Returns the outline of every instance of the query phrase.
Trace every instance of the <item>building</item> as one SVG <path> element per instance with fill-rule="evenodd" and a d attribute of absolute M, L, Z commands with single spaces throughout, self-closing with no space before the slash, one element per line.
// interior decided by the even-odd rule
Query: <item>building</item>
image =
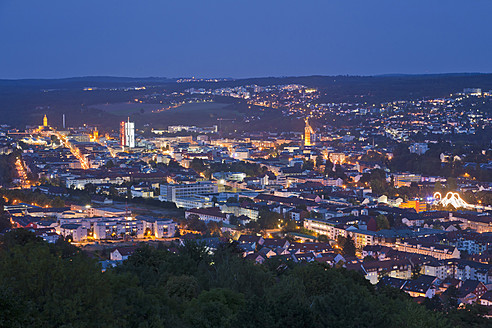
<path fill-rule="evenodd" d="M 140 238 L 148 237 L 163 238 L 169 238 L 174 236 L 176 231 L 176 224 L 173 220 L 169 219 L 158 218 L 150 217 L 137 217 L 138 221 L 137 228 L 137 237 Z"/>
<path fill-rule="evenodd" d="M 383 261 L 372 261 L 364 262 L 363 266 L 365 274 L 365 278 L 371 282 L 371 284 L 377 284 L 382 277 L 389 277 L 399 279 L 410 279 L 412 274 L 412 266 L 410 262 L 406 259 L 388 259 Z"/>
<path fill-rule="evenodd" d="M 465 281 L 466 280 L 474 280 L 482 282 L 484 284 L 488 284 L 492 283 L 492 265 L 466 260 L 460 260 L 456 261 L 455 270 L 455 278 Z"/>
<path fill-rule="evenodd" d="M 122 247 L 114 250 L 110 253 L 110 260 L 113 261 L 121 261 L 126 260 L 135 252 L 137 248 L 135 247 Z"/>
<path fill-rule="evenodd" d="M 308 218 L 304 220 L 304 228 L 313 231 L 318 234 L 322 235 L 326 235 L 329 239 L 333 240 L 337 240 L 337 237 L 340 236 L 346 237 L 347 233 L 343 225 L 339 226 L 337 222 L 331 221 L 312 218 Z"/>
<path fill-rule="evenodd" d="M 134 148 L 135 146 L 135 139 L 134 122 L 129 122 L 129 117 L 127 122 L 122 121 L 120 124 L 120 142 L 121 146 L 130 148 Z"/>
<path fill-rule="evenodd" d="M 492 305 L 492 290 L 488 291 L 481 296 L 479 300 L 479 303 L 484 306 L 488 306 L 491 307 Z"/>
<path fill-rule="evenodd" d="M 434 259 L 428 262 L 427 262 L 422 265 L 422 270 L 423 274 L 439 278 L 441 280 L 443 280 L 447 278 L 452 276 L 452 270 L 448 267 L 444 261 L 439 261 Z"/>
<path fill-rule="evenodd" d="M 151 188 L 147 187 L 132 186 L 130 190 L 131 194 L 131 195 L 134 199 L 136 197 L 147 198 L 153 198 L 154 196 L 154 192 Z"/>
<path fill-rule="evenodd" d="M 403 186 L 408 187 L 410 187 L 412 182 L 416 182 L 417 183 L 421 182 L 423 176 L 415 174 L 401 173 L 403 174 L 395 174 L 394 177 L 394 184 L 396 188 L 403 187 Z"/>
<path fill-rule="evenodd" d="M 330 153 L 328 156 L 329 160 L 334 164 L 338 164 L 340 165 L 344 163 L 346 158 L 346 155 L 343 153 Z"/>
<path fill-rule="evenodd" d="M 82 226 L 84 225 L 78 224 L 64 224 L 58 227 L 57 228 L 57 233 L 66 238 L 70 241 L 78 242 L 86 239 L 87 237 L 87 229 Z"/>
<path fill-rule="evenodd" d="M 412 200 L 410 201 L 404 202 L 399 205 L 399 208 L 415 209 L 417 213 L 426 211 L 427 210 L 427 206 L 426 203 L 422 202 L 421 202 L 418 200 Z"/>
<path fill-rule="evenodd" d="M 121 236 L 119 232 L 119 222 L 116 220 L 106 220 L 104 221 L 94 222 L 92 231 L 93 233 L 92 237 L 96 240 L 115 239 Z"/>
<path fill-rule="evenodd" d="M 437 244 L 428 245 L 424 244 L 416 243 L 412 243 L 405 241 L 397 241 L 393 246 L 393 248 L 399 251 L 417 254 L 429 256 L 432 256 L 439 260 L 452 259 L 456 259 L 460 258 L 460 251 L 456 247 L 452 246 Z"/>
<path fill-rule="evenodd" d="M 212 201 L 212 197 L 205 195 L 197 195 L 191 197 L 177 198 L 174 203 L 175 203 L 176 207 L 181 208 L 189 209 L 194 208 L 202 208 L 211 207 L 215 205 Z"/>
<path fill-rule="evenodd" d="M 478 215 L 474 214 L 462 213 L 456 212 L 458 213 L 453 213 L 453 218 L 462 222 L 460 226 L 463 230 L 468 229 L 474 230 L 479 233 L 483 233 L 492 232 L 492 216 L 486 215 Z"/>
<path fill-rule="evenodd" d="M 46 127 L 48 126 L 48 120 L 46 115 L 45 113 L 43 120 L 43 126 Z"/>
<path fill-rule="evenodd" d="M 465 280 L 462 285 L 457 291 L 458 297 L 459 302 L 463 304 L 471 304 L 476 302 L 487 292 L 487 288 L 482 282 L 474 280 Z"/>
<path fill-rule="evenodd" d="M 106 207 L 98 208 L 94 207 L 90 207 L 90 208 L 85 209 L 85 211 L 89 217 L 106 217 L 104 218 L 113 217 L 127 217 L 128 215 L 128 211 L 126 210 L 121 210 L 116 208 Z M 74 208 L 75 210 L 75 205 Z"/>
<path fill-rule="evenodd" d="M 95 177 L 87 176 L 85 177 L 70 177 L 65 180 L 65 184 L 66 188 L 81 189 L 81 190 L 85 188 L 85 185 L 90 184 L 98 185 L 107 184 L 114 184 L 119 185 L 125 182 L 130 181 L 130 176 L 107 177 Z"/>
<path fill-rule="evenodd" d="M 250 157 L 249 150 L 246 148 L 237 148 L 231 153 L 231 157 L 240 160 L 244 160 L 249 158 Z"/>
<path fill-rule="evenodd" d="M 189 198 L 198 195 L 205 195 L 218 192 L 218 185 L 210 181 L 201 181 L 201 182 L 186 184 L 168 184 L 160 185 L 160 200 L 163 201 L 176 202 L 177 199 L 184 198 Z"/>
<path fill-rule="evenodd" d="M 314 143 L 314 131 L 310 125 L 309 126 L 308 118 L 305 119 L 304 139 L 304 146 L 312 146 Z"/>
<path fill-rule="evenodd" d="M 425 143 L 415 143 L 409 146 L 409 151 L 416 154 L 421 155 L 425 154 L 429 149 L 428 145 Z"/>
<path fill-rule="evenodd" d="M 354 241 L 356 248 L 361 249 L 369 245 L 374 245 L 376 242 L 376 232 L 371 231 L 367 230 L 358 229 L 352 226 L 346 229 L 348 235 L 352 237 Z"/>
<path fill-rule="evenodd" d="M 424 275 L 420 275 L 417 279 L 413 280 L 408 280 L 403 287 L 402 290 L 409 294 L 412 297 L 422 297 L 431 298 L 435 295 L 436 289 L 435 285 L 439 280 L 435 277 Z"/>
<path fill-rule="evenodd" d="M 244 205 L 236 204 L 226 204 L 220 207 L 223 213 L 228 213 L 232 214 L 237 217 L 244 216 L 248 217 L 249 218 L 254 221 L 258 220 L 259 214 L 259 210 L 257 206 L 255 206 L 248 204 L 242 204 Z"/>
<path fill-rule="evenodd" d="M 482 89 L 480 88 L 466 88 L 463 90 L 463 94 L 468 95 L 476 96 L 480 96 L 482 93 Z"/>
<path fill-rule="evenodd" d="M 229 223 L 229 218 L 230 214 L 222 213 L 219 208 L 215 207 L 210 207 L 212 208 L 202 208 L 192 209 L 186 210 L 185 214 L 185 218 L 188 219 L 193 215 L 206 222 L 214 221 L 217 222 Z"/>
<path fill-rule="evenodd" d="M 212 174 L 212 179 L 221 180 L 229 180 L 238 181 L 242 182 L 246 177 L 246 174 L 242 172 L 216 172 Z"/>

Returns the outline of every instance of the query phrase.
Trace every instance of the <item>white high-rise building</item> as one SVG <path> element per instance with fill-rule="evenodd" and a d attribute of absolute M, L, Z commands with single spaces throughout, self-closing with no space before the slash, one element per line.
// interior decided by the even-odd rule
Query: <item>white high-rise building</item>
<path fill-rule="evenodd" d="M 130 122 L 128 118 L 128 122 L 121 122 L 120 127 L 120 137 L 121 145 L 125 147 L 134 148 L 135 146 L 135 137 L 134 122 Z"/>

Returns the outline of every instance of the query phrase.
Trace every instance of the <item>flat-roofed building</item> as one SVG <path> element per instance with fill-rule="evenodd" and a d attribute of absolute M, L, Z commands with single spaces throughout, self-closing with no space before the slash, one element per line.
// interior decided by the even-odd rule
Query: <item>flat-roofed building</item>
<path fill-rule="evenodd" d="M 184 184 L 164 184 L 160 186 L 160 200 L 165 201 L 175 202 L 178 198 L 187 198 L 192 197 L 198 195 L 204 195 L 218 192 L 218 185 L 211 181 L 201 181 L 196 183 Z"/>

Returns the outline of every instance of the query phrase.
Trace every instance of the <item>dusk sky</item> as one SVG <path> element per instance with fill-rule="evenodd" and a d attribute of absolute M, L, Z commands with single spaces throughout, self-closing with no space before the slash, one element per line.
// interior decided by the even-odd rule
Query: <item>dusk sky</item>
<path fill-rule="evenodd" d="M 94 0 L 78 1 L 56 0 L 0 0 L 0 78 L 49 78 L 102 75 L 144 77 L 150 76 L 171 77 L 243 77 L 346 74 L 361 75 L 404 73 L 492 72 L 492 1 L 488 0 L 424 0 L 400 1 L 390 0 L 322 0 L 318 1 L 220 0 L 183 0 L 175 1 L 153 0 Z"/>

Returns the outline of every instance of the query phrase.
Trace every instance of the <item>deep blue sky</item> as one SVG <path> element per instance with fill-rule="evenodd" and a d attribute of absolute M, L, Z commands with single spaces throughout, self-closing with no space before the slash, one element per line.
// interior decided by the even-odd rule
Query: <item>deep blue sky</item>
<path fill-rule="evenodd" d="M 300 75 L 336 75 L 341 74 L 364 75 L 400 73 L 492 72 L 492 0 L 486 0 L 295 0 L 74 0 L 0 0 L 0 78 L 46 78 L 96 75 L 181 77 L 185 76 L 208 77 L 242 77 Z"/>

